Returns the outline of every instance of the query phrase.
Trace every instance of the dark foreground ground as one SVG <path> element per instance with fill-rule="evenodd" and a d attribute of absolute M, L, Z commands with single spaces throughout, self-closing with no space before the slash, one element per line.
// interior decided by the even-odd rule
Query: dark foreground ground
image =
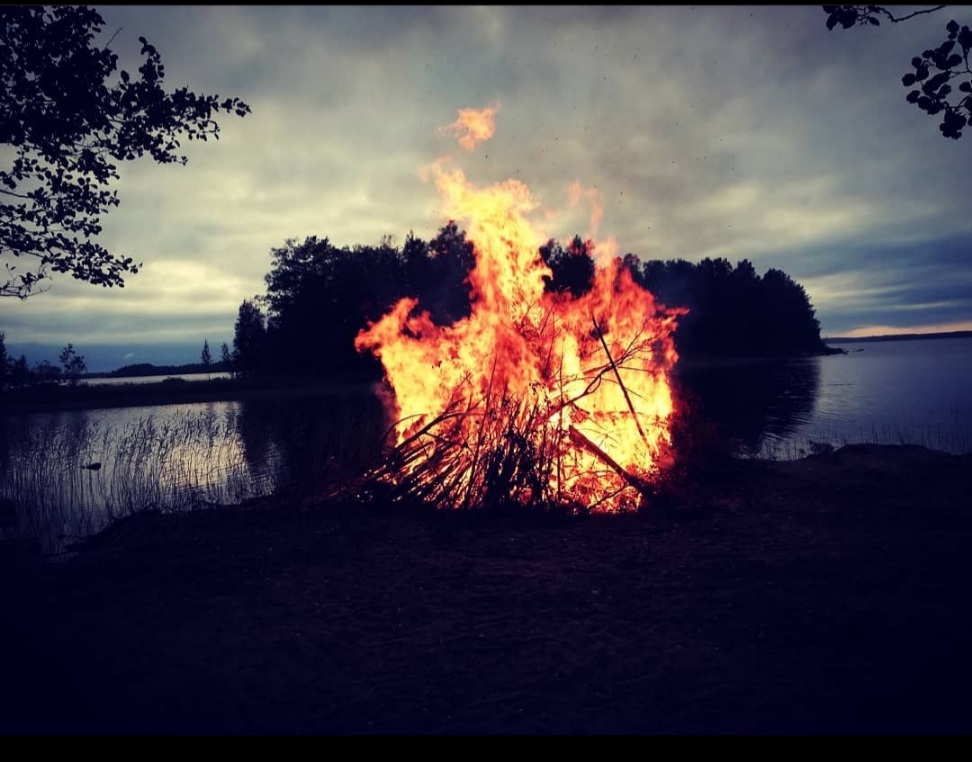
<path fill-rule="evenodd" d="M 744 462 L 685 487 L 669 510 L 646 515 L 565 520 L 416 514 L 331 505 L 303 511 L 277 504 L 173 516 L 146 516 L 115 526 L 72 560 L 54 565 L 4 560 L 2 733 L 417 733 L 421 734 L 796 733 L 969 733 L 972 727 L 972 456 L 945 456 L 917 448 L 867 446 L 789 463 Z"/>

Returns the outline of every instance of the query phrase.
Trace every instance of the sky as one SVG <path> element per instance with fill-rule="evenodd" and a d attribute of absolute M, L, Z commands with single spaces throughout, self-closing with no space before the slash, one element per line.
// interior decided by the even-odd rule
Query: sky
<path fill-rule="evenodd" d="M 243 98 L 253 109 L 247 117 L 221 116 L 219 141 L 183 143 L 188 165 L 157 165 L 147 158 L 119 165 L 119 206 L 105 214 L 99 243 L 144 265 L 121 289 L 107 289 L 54 275 L 50 290 L 24 300 L 0 297 L 0 325 L 12 354 L 55 361 L 58 349 L 71 342 L 94 372 L 137 362 L 197 363 L 205 339 L 217 358 L 221 342 L 231 343 L 239 303 L 263 292 L 273 248 L 314 235 L 340 246 L 375 245 L 388 235 L 400 246 L 410 231 L 427 241 L 445 224 L 439 196 L 422 168 L 448 154 L 479 187 L 514 178 L 526 184 L 543 205 L 535 220 L 548 236 L 566 242 L 576 234 L 617 242 L 618 251 L 650 259 L 750 259 L 758 273 L 780 268 L 807 289 L 825 337 L 972 329 L 972 128 L 959 141 L 942 138 L 937 121 L 906 102 L 901 79 L 914 55 L 943 41 L 949 18 L 972 24 L 972 11 L 959 7 L 894 25 L 828 31 L 821 6 L 97 6 L 122 68 L 137 70 L 140 34 L 160 50 L 167 88 Z M 495 107 L 495 136 L 466 153 L 443 127 L 455 121 L 460 109 Z M 570 186 L 579 183 L 590 205 L 571 206 Z M 604 211 L 596 231 L 589 227 L 593 199 Z"/>

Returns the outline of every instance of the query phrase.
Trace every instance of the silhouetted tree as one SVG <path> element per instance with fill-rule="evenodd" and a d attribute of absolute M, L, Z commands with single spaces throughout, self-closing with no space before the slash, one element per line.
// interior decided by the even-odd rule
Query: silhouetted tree
<path fill-rule="evenodd" d="M 812 349 L 818 346 L 822 349 L 820 337 L 820 326 L 805 289 L 781 270 L 771 269 L 765 273 L 760 282 L 759 312 L 757 319 L 764 337 L 764 352 L 785 354 L 793 347 Z"/>
<path fill-rule="evenodd" d="M 428 311 L 434 322 L 441 325 L 450 324 L 470 314 L 470 289 L 467 277 L 475 265 L 475 256 L 473 243 L 467 239 L 465 231 L 459 229 L 456 223 L 450 219 L 438 232 L 435 238 L 430 241 L 428 249 L 431 259 L 431 280 L 422 296 L 421 306 Z"/>
<path fill-rule="evenodd" d="M 212 365 L 212 355 L 208 343 L 208 339 L 204 339 L 204 344 L 201 353 L 200 360 L 206 372 L 209 373 Z"/>
<path fill-rule="evenodd" d="M 378 246 L 334 247 L 328 239 L 312 236 L 299 243 L 291 238 L 283 247 L 271 250 L 273 268 L 266 277 L 267 293 L 264 299 L 267 306 L 268 364 L 297 373 L 380 377 L 381 366 L 373 356 L 359 353 L 354 349 L 354 337 L 370 321 L 376 320 L 409 291 L 403 259 L 388 237 Z"/>
<path fill-rule="evenodd" d="M 30 380 L 34 383 L 41 385 L 52 384 L 57 382 L 61 379 L 62 373 L 61 368 L 53 365 L 47 360 L 43 360 L 35 363 L 30 372 Z"/>
<path fill-rule="evenodd" d="M 30 371 L 25 354 L 21 354 L 18 359 L 9 364 L 9 382 L 11 386 L 16 387 L 22 386 L 28 384 L 30 380 Z"/>
<path fill-rule="evenodd" d="M 59 355 L 59 360 L 62 367 L 62 375 L 69 381 L 72 386 L 76 385 L 81 375 L 85 373 L 87 369 L 84 357 L 78 354 L 70 342 L 62 350 Z"/>
<path fill-rule="evenodd" d="M 239 308 L 234 330 L 232 363 L 235 375 L 246 376 L 258 372 L 265 367 L 266 335 L 266 325 L 264 313 L 250 300 L 244 300 Z"/>
<path fill-rule="evenodd" d="M 5 344 L 5 333 L 0 330 L 0 392 L 7 386 L 9 379 L 10 365 Z"/>
<path fill-rule="evenodd" d="M 239 372 L 245 336 L 252 336 L 250 355 L 249 373 L 272 368 L 293 373 L 380 378 L 382 365 L 369 353 L 356 353 L 353 339 L 370 322 L 381 318 L 403 295 L 417 298 L 417 310 L 424 310 L 441 326 L 468 315 L 471 307 L 468 275 L 475 263 L 473 243 L 450 221 L 428 245 L 410 232 L 400 252 L 388 237 L 378 246 L 335 247 L 327 238 L 309 237 L 302 242 L 291 239 L 271 252 L 273 267 L 265 278 L 268 293 L 259 299 L 269 307 L 265 330 L 262 315 L 251 302 L 244 302 L 236 326 L 234 364 Z M 742 259 L 735 268 L 726 259 L 706 259 L 696 265 L 684 260 L 642 262 L 635 254 L 627 254 L 620 261 L 638 284 L 648 289 L 666 306 L 687 306 L 691 312 L 679 320 L 676 338 L 680 352 L 689 355 L 736 356 L 815 353 L 825 351 L 810 301 L 802 288 L 778 270 L 761 280 L 750 261 Z M 591 288 L 595 270 L 593 243 L 575 236 L 566 248 L 551 238 L 537 253 L 552 269 L 544 287 L 549 291 L 577 297 Z"/>
<path fill-rule="evenodd" d="M 30 265 L 19 268 L 7 262 L 6 282 L 0 281 L 0 296 L 28 297 L 52 270 L 101 286 L 123 286 L 125 274 L 139 272 L 132 258 L 115 255 L 91 239 L 101 232 L 100 215 L 119 204 L 118 193 L 107 188 L 118 176 L 116 162 L 135 160 L 147 153 L 159 164 L 188 161 L 177 153 L 180 136 L 199 141 L 220 135 L 214 115 L 221 111 L 244 117 L 251 109 L 240 99 L 195 95 L 184 86 L 170 93 L 163 89 L 164 69 L 159 52 L 143 37 L 139 37 L 144 60 L 135 77 L 122 69 L 117 80 L 109 81 L 117 67 L 117 55 L 106 46 L 93 45 L 105 22 L 96 10 L 83 6 L 0 6 L 0 143 L 10 148 L 2 153 L 6 165 L 0 172 L 0 257 L 32 258 Z"/>
<path fill-rule="evenodd" d="M 225 342 L 223 342 L 220 349 L 221 357 L 221 362 L 225 371 L 229 372 L 232 371 L 232 359 L 229 347 Z"/>
<path fill-rule="evenodd" d="M 552 271 L 552 277 L 544 276 L 545 290 L 561 293 L 568 292 L 577 297 L 590 290 L 593 284 L 595 264 L 592 254 L 594 247 L 593 241 L 584 241 L 576 234 L 566 249 L 552 239 L 538 249 L 542 259 Z"/>
<path fill-rule="evenodd" d="M 402 248 L 401 255 L 406 294 L 418 299 L 422 304 L 426 303 L 428 294 L 433 285 L 433 266 L 428 243 L 417 237 L 410 231 Z"/>
<path fill-rule="evenodd" d="M 969 56 L 972 49 L 972 29 L 967 25 L 960 26 L 954 19 L 945 25 L 946 39 L 936 47 L 930 48 L 911 58 L 911 70 L 903 75 L 901 82 L 909 91 L 905 99 L 931 116 L 942 114 L 939 129 L 943 136 L 955 139 L 961 138 L 963 127 L 972 125 L 972 67 Z M 822 8 L 828 16 L 826 24 L 829 30 L 839 27 L 846 29 L 856 26 L 879 26 L 882 19 L 895 24 L 921 15 L 935 13 L 947 7 L 942 5 L 897 16 L 893 11 L 881 6 L 827 5 Z"/>
<path fill-rule="evenodd" d="M 689 313 L 679 319 L 675 336 L 678 349 L 685 356 L 774 356 L 826 352 L 826 347 L 820 338 L 818 322 L 806 291 L 782 271 L 770 270 L 761 279 L 749 260 L 742 260 L 734 267 L 725 259 L 705 259 L 695 265 L 684 260 L 649 261 L 642 264 L 640 279 L 637 274 L 638 267 L 626 257 L 625 261 L 636 275 L 636 281 L 648 289 L 665 305 L 689 307 Z"/>

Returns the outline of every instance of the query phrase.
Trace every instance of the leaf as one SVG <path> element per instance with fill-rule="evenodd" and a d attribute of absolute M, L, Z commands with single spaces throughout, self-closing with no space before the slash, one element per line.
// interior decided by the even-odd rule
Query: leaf
<path fill-rule="evenodd" d="M 867 19 L 870 24 L 875 26 L 879 26 L 880 24 L 879 20 L 875 17 L 868 17 Z"/>
<path fill-rule="evenodd" d="M 959 84 L 958 87 L 959 91 L 968 93 L 972 93 L 972 84 L 968 80 Z"/>
<path fill-rule="evenodd" d="M 914 85 L 916 81 L 915 75 L 911 73 L 907 73 L 902 78 L 902 85 L 906 87 L 910 87 Z"/>
<path fill-rule="evenodd" d="M 837 23 L 838 18 L 836 13 L 832 13 L 828 18 L 826 24 L 827 28 L 832 31 L 835 27 Z"/>
<path fill-rule="evenodd" d="M 958 36 L 958 41 L 964 51 L 972 50 L 972 32 L 965 26 L 962 31 Z"/>
<path fill-rule="evenodd" d="M 911 90 L 906 97 L 907 102 L 912 103 L 917 102 L 921 95 L 919 90 Z"/>
<path fill-rule="evenodd" d="M 923 88 L 926 93 L 930 94 L 948 81 L 949 77 L 949 72 L 940 72 L 924 83 Z"/>
<path fill-rule="evenodd" d="M 919 57 L 913 57 L 911 60 L 911 64 L 915 69 L 923 65 L 923 59 Z"/>
<path fill-rule="evenodd" d="M 953 68 L 959 65 L 963 61 L 963 57 L 958 54 L 952 54 L 947 60 L 947 68 Z"/>
<path fill-rule="evenodd" d="M 959 26 L 957 22 L 951 19 L 946 26 L 947 31 L 951 34 L 957 34 L 959 30 Z"/>

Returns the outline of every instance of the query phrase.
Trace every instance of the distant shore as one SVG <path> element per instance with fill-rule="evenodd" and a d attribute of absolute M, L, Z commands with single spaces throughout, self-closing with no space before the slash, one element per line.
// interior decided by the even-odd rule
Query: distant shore
<path fill-rule="evenodd" d="M 968 338 L 972 337 L 972 331 L 953 331 L 949 332 L 921 333 L 887 334 L 864 337 L 830 337 L 822 339 L 826 344 L 843 343 L 851 343 L 885 341 L 900 341 L 907 340 L 930 339 Z"/>
<path fill-rule="evenodd" d="M 248 378 L 215 378 L 189 381 L 175 376 L 156 382 L 139 382 L 104 384 L 86 384 L 85 378 L 119 378 L 115 373 L 88 374 L 75 385 L 61 383 L 2 390 L 0 394 L 0 411 L 21 413 L 89 409 L 244 400 L 269 396 L 286 397 L 326 394 L 345 394 L 368 393 L 373 390 L 377 382 L 372 379 L 351 377 L 343 378 L 286 375 Z M 844 353 L 841 348 L 825 347 L 822 351 L 781 356 L 759 357 L 680 357 L 677 366 L 687 369 L 754 362 L 763 362 Z"/>
<path fill-rule="evenodd" d="M 104 385 L 49 386 L 7 390 L 0 395 L 0 412 L 42 412 L 60 410 L 75 410 L 245 400 L 270 396 L 283 397 L 294 397 L 324 394 L 345 394 L 368 393 L 374 386 L 373 382 L 361 380 L 324 379 L 311 377 L 275 377 L 264 379 L 234 379 L 220 378 L 208 380 L 188 381 L 176 378 L 154 383 L 132 383 Z"/>

